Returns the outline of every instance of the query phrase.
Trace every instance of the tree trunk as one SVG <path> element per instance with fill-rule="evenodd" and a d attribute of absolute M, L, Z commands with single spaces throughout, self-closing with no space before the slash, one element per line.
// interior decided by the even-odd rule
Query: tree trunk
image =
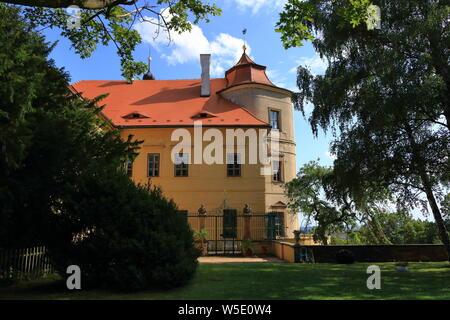
<path fill-rule="evenodd" d="M 421 178 L 424 189 L 426 193 L 427 199 L 432 211 L 438 230 L 439 236 L 445 247 L 448 255 L 448 259 L 450 262 L 450 242 L 447 230 L 439 208 L 431 188 L 431 184 L 428 176 L 424 170 L 421 174 Z"/>
<path fill-rule="evenodd" d="M 376 217 L 372 217 L 368 224 L 371 231 L 373 235 L 377 242 L 377 243 L 384 244 L 392 244 L 392 243 L 386 235 L 384 231 L 377 218 Z"/>
<path fill-rule="evenodd" d="M 434 196 L 432 188 L 432 184 L 426 171 L 424 161 L 414 137 L 411 128 L 407 125 L 407 132 L 410 143 L 411 143 L 413 159 L 416 162 L 416 166 L 419 172 L 423 188 L 425 192 L 427 199 L 432 211 L 435 222 L 437 226 L 439 236 L 446 249 L 448 257 L 450 263 L 450 242 L 448 232 L 445 225 L 439 208 L 436 200 Z"/>

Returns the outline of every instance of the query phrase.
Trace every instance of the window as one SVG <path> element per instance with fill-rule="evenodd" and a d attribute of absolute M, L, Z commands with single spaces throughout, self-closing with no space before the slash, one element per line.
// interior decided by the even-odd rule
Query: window
<path fill-rule="evenodd" d="M 188 154 L 183 154 L 181 153 L 175 156 L 175 160 L 174 171 L 175 177 L 187 177 L 188 175 Z"/>
<path fill-rule="evenodd" d="M 272 161 L 273 179 L 273 181 L 277 182 L 281 182 L 282 180 L 282 162 L 280 161 Z"/>
<path fill-rule="evenodd" d="M 235 153 L 236 154 L 227 154 L 227 176 L 230 177 L 236 177 L 241 175 L 240 155 Z"/>
<path fill-rule="evenodd" d="M 267 235 L 268 239 L 272 240 L 277 238 L 278 237 L 284 237 L 285 235 L 284 217 L 284 213 L 282 212 L 269 212 L 266 217 Z"/>
<path fill-rule="evenodd" d="M 280 111 L 270 110 L 269 115 L 270 120 L 270 124 L 272 128 L 272 129 L 277 130 L 281 130 L 280 121 Z"/>
<path fill-rule="evenodd" d="M 283 212 L 277 212 L 275 216 L 275 235 L 278 237 L 284 237 L 285 235 L 284 220 L 284 216 Z"/>
<path fill-rule="evenodd" d="M 132 165 L 133 165 L 131 161 L 126 161 L 125 166 L 126 173 L 130 178 L 132 175 Z"/>
<path fill-rule="evenodd" d="M 157 177 L 159 176 L 159 172 L 160 156 L 159 154 L 148 154 L 148 177 Z"/>

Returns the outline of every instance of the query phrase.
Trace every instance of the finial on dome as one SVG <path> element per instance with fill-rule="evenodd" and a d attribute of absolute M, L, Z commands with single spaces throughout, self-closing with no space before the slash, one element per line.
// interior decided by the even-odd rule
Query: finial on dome
<path fill-rule="evenodd" d="M 242 31 L 242 32 L 244 39 L 243 38 L 244 42 L 243 49 L 245 55 L 247 47 L 246 44 L 245 36 L 247 32 L 247 28 L 244 28 Z"/>
<path fill-rule="evenodd" d="M 151 71 L 151 63 L 152 59 L 150 55 L 151 55 L 151 52 L 149 48 L 148 66 L 148 72 L 144 74 L 143 79 L 144 80 L 155 80 L 155 78 Z"/>

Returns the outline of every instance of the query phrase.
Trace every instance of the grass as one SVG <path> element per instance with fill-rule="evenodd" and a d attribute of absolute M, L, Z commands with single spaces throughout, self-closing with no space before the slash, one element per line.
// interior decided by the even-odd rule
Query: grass
<path fill-rule="evenodd" d="M 65 287 L 65 282 L 56 276 L 52 276 L 46 279 L 19 283 L 13 286 L 0 288 L 0 299 L 162 299 L 203 299 L 207 300 L 224 299 L 238 300 L 243 299 L 450 299 L 450 268 L 448 262 L 435 262 L 431 263 L 409 263 L 408 268 L 409 272 L 401 272 L 396 270 L 395 263 L 373 263 L 381 267 L 381 290 L 369 290 L 366 286 L 366 281 L 369 275 L 365 272 L 370 263 L 359 263 L 351 265 L 323 264 L 254 263 L 220 264 L 200 264 L 196 276 L 190 284 L 182 288 L 166 291 L 157 291 L 153 290 L 134 293 L 127 293 L 98 290 L 86 291 L 68 291 Z"/>

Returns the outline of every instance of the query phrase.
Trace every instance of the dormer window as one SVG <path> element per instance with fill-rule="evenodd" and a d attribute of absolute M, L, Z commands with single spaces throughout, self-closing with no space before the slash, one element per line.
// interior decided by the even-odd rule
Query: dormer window
<path fill-rule="evenodd" d="M 215 117 L 217 116 L 212 113 L 203 111 L 201 112 L 200 112 L 192 116 L 191 118 L 200 119 L 202 119 Z"/>
<path fill-rule="evenodd" d="M 149 117 L 141 113 L 137 112 L 133 112 L 128 114 L 127 114 L 123 116 L 122 117 L 122 118 L 127 119 L 138 119 L 149 118 Z"/>

